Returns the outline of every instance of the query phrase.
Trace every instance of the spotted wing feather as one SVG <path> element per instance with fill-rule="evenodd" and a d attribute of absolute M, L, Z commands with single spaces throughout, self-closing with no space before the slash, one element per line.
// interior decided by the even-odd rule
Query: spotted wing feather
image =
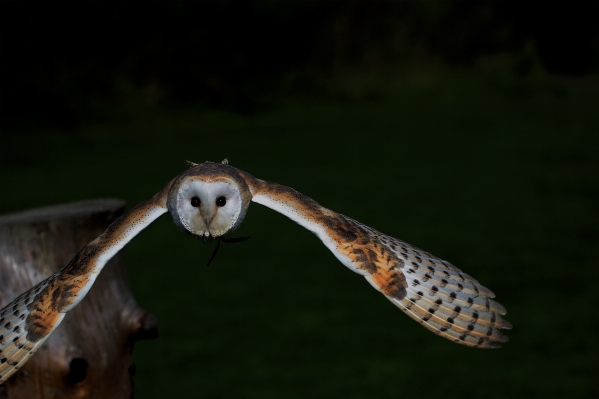
<path fill-rule="evenodd" d="M 53 275 L 22 294 L 0 311 L 0 385 L 4 382 L 28 360 L 45 341 L 50 334 L 62 321 L 64 314 L 57 311 L 48 306 L 48 293 L 57 275 Z"/>
<path fill-rule="evenodd" d="M 60 323 L 67 312 L 78 304 L 85 296 L 108 261 L 134 237 L 166 211 L 166 196 L 171 182 L 163 190 L 151 198 L 135 206 L 126 214 L 117 219 L 97 238 L 83 248 L 65 267 L 21 295 L 0 311 L 0 385 L 5 381 L 27 361 Z"/>
<path fill-rule="evenodd" d="M 450 263 L 397 239 L 385 235 L 354 220 L 347 218 L 346 219 L 367 233 L 374 245 L 382 245 L 392 252 L 401 266 L 395 268 L 396 272 L 402 274 L 406 281 L 406 295 L 400 298 L 387 296 L 387 298 L 411 317 L 435 333 L 455 342 L 469 346 L 485 348 L 496 348 L 509 339 L 498 330 L 509 329 L 513 326 L 500 316 L 507 314 L 505 308 L 491 298 L 495 296 L 491 291 Z"/>
<path fill-rule="evenodd" d="M 289 187 L 257 179 L 242 171 L 253 196 L 253 201 L 280 212 L 317 235 L 341 262 L 352 270 L 364 276 L 370 284 L 411 317 L 438 335 L 464 345 L 482 348 L 495 348 L 508 339 L 498 330 L 511 328 L 511 324 L 500 317 L 506 313 L 505 308 L 493 300 L 493 292 L 465 273 L 448 262 L 399 240 L 381 233 L 357 221 L 320 206 L 317 202 Z"/>

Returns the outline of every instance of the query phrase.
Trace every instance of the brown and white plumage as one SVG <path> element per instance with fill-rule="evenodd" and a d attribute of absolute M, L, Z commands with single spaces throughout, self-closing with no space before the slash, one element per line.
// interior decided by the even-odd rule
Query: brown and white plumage
<path fill-rule="evenodd" d="M 5 381 L 27 361 L 60 323 L 67 312 L 79 303 L 88 292 L 100 271 L 111 258 L 136 235 L 158 217 L 167 211 L 165 200 L 170 183 L 165 189 L 155 196 L 139 204 L 111 224 L 106 231 L 85 247 L 63 268 L 21 295 L 0 311 L 0 384 Z"/>
<path fill-rule="evenodd" d="M 198 238 L 208 239 L 221 236 L 234 230 L 241 224 L 251 201 L 261 204 L 283 214 L 314 233 L 345 266 L 364 276 L 371 285 L 412 318 L 439 335 L 458 343 L 473 347 L 494 348 L 508 340 L 498 330 L 511 328 L 511 324 L 500 317 L 505 314 L 505 308 L 493 300 L 494 294 L 471 277 L 449 263 L 395 238 L 383 234 L 359 222 L 321 206 L 315 201 L 289 187 L 258 179 L 247 173 L 229 165 L 206 162 L 190 168 L 167 184 L 163 190 L 118 219 L 101 235 L 80 251 L 67 266 L 20 296 L 0 311 L 0 384 L 19 368 L 37 349 L 58 325 L 67 311 L 74 307 L 85 295 L 106 263 L 129 241 L 163 213 L 170 212 L 175 223 L 188 233 Z"/>
<path fill-rule="evenodd" d="M 282 213 L 317 235 L 323 242 L 344 265 L 365 277 L 370 284 L 406 313 L 432 331 L 452 341 L 474 347 L 489 348 L 500 347 L 499 342 L 506 342 L 507 338 L 500 333 L 498 329 L 509 329 L 512 325 L 500 317 L 506 313 L 504 307 L 492 300 L 494 294 L 475 280 L 451 264 L 400 240 L 383 234 L 361 223 L 323 207 L 308 197 L 288 187 L 248 177 L 254 201 Z"/>

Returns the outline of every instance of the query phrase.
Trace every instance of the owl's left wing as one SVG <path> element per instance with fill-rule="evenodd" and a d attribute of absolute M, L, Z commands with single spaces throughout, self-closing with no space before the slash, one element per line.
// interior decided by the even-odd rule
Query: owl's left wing
<path fill-rule="evenodd" d="M 448 262 L 392 237 L 383 234 L 359 222 L 320 206 L 317 202 L 289 187 L 257 179 L 245 172 L 241 172 L 253 195 L 252 201 L 280 212 L 317 235 L 322 241 L 343 264 L 355 272 L 364 276 L 371 285 L 407 314 L 430 330 L 443 337 L 467 346 L 483 348 L 498 348 L 501 342 L 507 342 L 508 338 L 500 333 L 499 329 L 511 329 L 511 324 L 500 316 L 506 313 L 505 308 L 493 300 L 494 294 L 475 280 Z"/>

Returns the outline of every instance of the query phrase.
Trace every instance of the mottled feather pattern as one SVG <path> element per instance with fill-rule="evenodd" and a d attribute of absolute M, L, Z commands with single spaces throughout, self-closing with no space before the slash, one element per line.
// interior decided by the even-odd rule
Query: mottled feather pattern
<path fill-rule="evenodd" d="M 0 311 L 0 385 L 5 381 L 27 361 L 61 322 L 67 312 L 79 303 L 88 292 L 98 274 L 104 266 L 122 247 L 160 215 L 166 212 L 165 202 L 166 194 L 170 186 L 170 182 L 159 194 L 135 206 L 127 214 L 120 217 L 111 224 L 104 233 L 87 245 L 63 268 L 21 295 Z"/>
<path fill-rule="evenodd" d="M 430 330 L 443 337 L 464 345 L 483 348 L 495 348 L 508 339 L 498 330 L 511 328 L 511 324 L 500 317 L 506 313 L 505 308 L 494 300 L 493 292 L 450 263 L 402 241 L 384 234 L 357 221 L 321 206 L 317 202 L 289 187 L 257 179 L 245 172 L 241 172 L 254 196 L 253 201 L 260 203 L 285 215 L 316 234 L 341 262 L 354 271 L 365 276 L 369 283 L 407 314 Z"/>
<path fill-rule="evenodd" d="M 494 293 L 450 263 L 397 239 L 381 233 L 357 221 L 323 207 L 311 198 L 289 187 L 259 179 L 224 162 L 220 164 L 208 162 L 201 164 L 190 164 L 191 168 L 168 183 L 161 192 L 134 207 L 109 226 L 106 231 L 80 251 L 64 268 L 21 295 L 0 311 L 0 384 L 21 367 L 60 323 L 67 312 L 81 301 L 106 263 L 135 236 L 165 212 L 170 211 L 174 221 L 193 235 L 200 234 L 190 230 L 186 226 L 203 226 L 204 233 L 218 237 L 237 226 L 244 217 L 239 216 L 239 222 L 225 220 L 214 205 L 194 211 L 193 200 L 217 186 L 208 187 L 213 183 L 231 189 L 226 192 L 239 194 L 240 209 L 231 215 L 243 215 L 251 200 L 275 210 L 288 217 L 318 236 L 324 244 L 345 266 L 365 277 L 368 282 L 408 315 L 438 335 L 464 345 L 481 348 L 495 348 L 508 340 L 499 330 L 511 328 L 511 324 L 501 317 L 506 313 L 505 308 L 494 300 Z M 211 225 L 215 219 L 229 227 L 223 232 Z M 209 198 L 201 204 L 213 204 L 222 194 L 215 191 L 214 198 Z M 179 212 L 179 198 L 186 205 L 185 212 Z M 188 187 L 205 187 L 198 194 Z M 190 196 L 178 198 L 187 192 Z"/>
<path fill-rule="evenodd" d="M 406 296 L 400 297 L 387 295 L 388 299 L 410 316 L 432 331 L 457 343 L 475 347 L 488 348 L 498 348 L 501 342 L 507 342 L 508 338 L 500 333 L 499 329 L 509 329 L 513 326 L 501 317 L 506 311 L 504 307 L 492 299 L 496 296 L 491 291 L 450 263 L 402 241 L 383 234 L 355 220 L 345 217 L 362 230 L 367 232 L 373 247 L 384 246 L 394 253 L 400 266 L 393 267 L 396 272 L 404 275 L 406 282 Z"/>
<path fill-rule="evenodd" d="M 48 288 L 57 277 L 58 272 L 22 294 L 0 311 L 0 384 L 4 382 L 26 362 L 28 358 L 32 356 L 55 328 L 59 325 L 64 315 L 54 311 L 43 311 L 41 307 L 44 295 L 48 293 Z M 31 316 L 39 313 L 41 323 Z"/>

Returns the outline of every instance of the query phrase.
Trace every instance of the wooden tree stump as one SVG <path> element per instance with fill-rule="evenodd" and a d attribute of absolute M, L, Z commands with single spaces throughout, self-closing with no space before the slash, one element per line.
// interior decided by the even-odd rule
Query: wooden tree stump
<path fill-rule="evenodd" d="M 131 398 L 133 394 L 133 378 L 132 349 L 136 340 L 157 337 L 156 318 L 138 306 L 130 290 L 122 254 L 117 254 L 106 266 L 87 295 L 77 307 L 70 311 L 61 324 L 26 365 L 0 387 L 0 399 L 65 398 Z M 65 204 L 0 216 L 0 309 L 16 297 L 67 264 L 78 251 L 104 231 L 108 225 L 124 212 L 125 201 L 113 199 L 100 199 Z"/>

